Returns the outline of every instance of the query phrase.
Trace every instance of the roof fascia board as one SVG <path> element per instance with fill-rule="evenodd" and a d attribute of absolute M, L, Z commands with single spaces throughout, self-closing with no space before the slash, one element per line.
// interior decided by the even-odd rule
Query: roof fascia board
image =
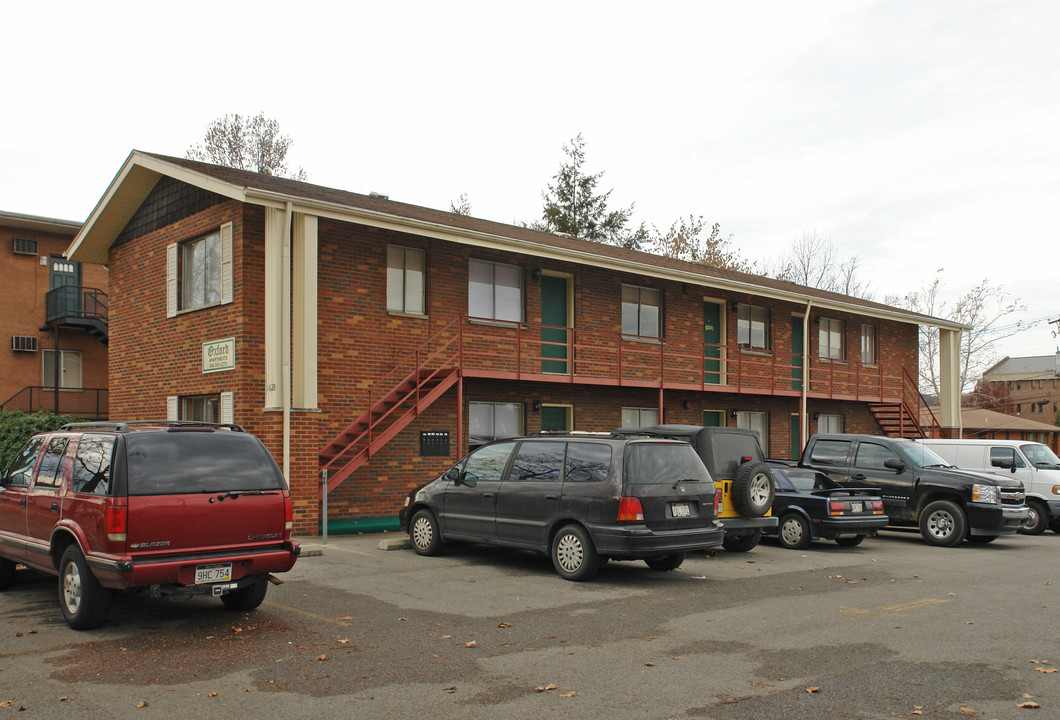
<path fill-rule="evenodd" d="M 619 272 L 636 274 L 763 297 L 804 305 L 810 302 L 817 308 L 906 323 L 922 324 L 949 330 L 967 330 L 970 326 L 917 314 L 871 308 L 793 292 L 787 292 L 750 283 L 710 277 L 691 272 L 661 268 L 650 264 L 615 259 L 585 251 L 544 246 L 528 241 L 470 230 L 458 230 L 424 221 L 337 204 L 308 200 L 251 188 L 246 188 L 246 202 L 283 208 L 287 200 L 294 200 L 294 211 L 346 222 L 355 222 L 383 229 L 406 232 L 441 240 L 510 252 L 514 251 L 554 260 L 591 265 Z"/>

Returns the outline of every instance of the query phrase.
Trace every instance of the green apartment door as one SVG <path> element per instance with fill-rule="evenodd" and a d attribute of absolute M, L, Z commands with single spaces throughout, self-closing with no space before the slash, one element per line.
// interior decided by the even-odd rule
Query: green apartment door
<path fill-rule="evenodd" d="M 791 379 L 792 377 L 791 390 L 802 391 L 804 342 L 803 318 L 798 316 L 792 316 L 791 321 L 792 354 L 791 371 Z"/>
<path fill-rule="evenodd" d="M 541 429 L 544 431 L 566 431 L 571 430 L 570 423 L 570 406 L 543 405 L 540 410 L 541 416 Z"/>
<path fill-rule="evenodd" d="M 60 290 L 51 295 L 47 315 L 48 320 L 58 317 L 80 315 L 80 263 L 72 262 L 59 255 L 52 255 L 48 258 L 50 263 L 49 278 L 49 289 L 53 291 Z"/>
<path fill-rule="evenodd" d="M 704 384 L 721 384 L 721 378 L 721 322 L 721 304 L 705 300 L 703 304 L 703 331 L 704 353 Z"/>
<path fill-rule="evenodd" d="M 541 333 L 542 373 L 568 373 L 568 367 L 569 327 L 568 278 L 544 275 L 541 278 L 541 314 L 543 327 Z"/>

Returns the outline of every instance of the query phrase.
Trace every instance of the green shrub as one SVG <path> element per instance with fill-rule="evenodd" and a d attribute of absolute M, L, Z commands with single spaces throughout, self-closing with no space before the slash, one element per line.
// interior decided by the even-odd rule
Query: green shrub
<path fill-rule="evenodd" d="M 0 473 L 5 472 L 17 453 L 34 434 L 54 430 L 68 423 L 82 421 L 78 418 L 43 411 L 31 414 L 27 414 L 20 411 L 0 411 Z"/>

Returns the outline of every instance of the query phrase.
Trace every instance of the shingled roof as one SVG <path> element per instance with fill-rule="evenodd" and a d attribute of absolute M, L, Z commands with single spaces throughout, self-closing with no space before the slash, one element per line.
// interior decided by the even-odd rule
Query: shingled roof
<path fill-rule="evenodd" d="M 1060 351 L 1052 355 L 1020 357 L 1006 357 L 984 372 L 983 378 L 988 381 L 994 381 L 1050 378 L 1060 376 Z"/>
<path fill-rule="evenodd" d="M 956 330 L 968 328 L 960 323 L 906 311 L 877 302 L 803 286 L 771 278 L 698 264 L 647 253 L 395 201 L 379 196 L 361 194 L 253 172 L 145 152 L 133 151 L 68 249 L 68 258 L 87 262 L 106 263 L 109 249 L 151 189 L 163 175 L 248 203 L 277 207 L 292 203 L 295 211 L 394 229 L 469 244 L 484 245 L 521 253 L 543 256 L 702 285 L 906 322 Z"/>

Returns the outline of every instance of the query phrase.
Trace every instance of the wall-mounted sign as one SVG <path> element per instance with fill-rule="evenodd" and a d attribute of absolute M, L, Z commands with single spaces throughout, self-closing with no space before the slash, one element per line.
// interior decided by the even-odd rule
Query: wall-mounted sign
<path fill-rule="evenodd" d="M 235 369 L 235 337 L 214 341 L 202 343 L 202 370 L 204 374 L 208 373 L 231 370 Z"/>

